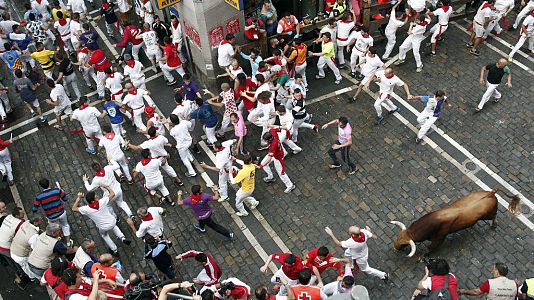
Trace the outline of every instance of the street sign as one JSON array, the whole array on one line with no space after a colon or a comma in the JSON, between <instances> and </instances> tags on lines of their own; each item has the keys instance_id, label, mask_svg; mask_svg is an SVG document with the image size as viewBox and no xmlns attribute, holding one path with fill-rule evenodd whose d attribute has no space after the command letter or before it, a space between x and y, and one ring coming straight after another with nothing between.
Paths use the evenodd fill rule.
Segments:
<instances>
[{"instance_id":1,"label":"street sign","mask_svg":"<svg viewBox=\"0 0 534 300\"><path fill-rule=\"evenodd\" d=\"M162 9L164 8L175 4L181 2L181 0L156 0L156 4L157 8L161 10Z\"/></svg>"},{"instance_id":2,"label":"street sign","mask_svg":"<svg viewBox=\"0 0 534 300\"><path fill-rule=\"evenodd\" d=\"M225 0L225 2L229 4L237 10L240 11L244 9L244 1L242 0Z\"/></svg>"}]
</instances>

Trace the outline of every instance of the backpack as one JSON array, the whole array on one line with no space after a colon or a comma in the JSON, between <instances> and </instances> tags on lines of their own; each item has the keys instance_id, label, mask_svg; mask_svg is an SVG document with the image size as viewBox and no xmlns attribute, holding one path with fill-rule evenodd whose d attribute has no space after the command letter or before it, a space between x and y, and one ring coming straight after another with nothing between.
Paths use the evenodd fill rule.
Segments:
<instances>
[{"instance_id":1,"label":"backpack","mask_svg":"<svg viewBox=\"0 0 534 300\"><path fill-rule=\"evenodd\" d=\"M448 291L450 274L448 274L446 278L444 286L442 288L435 290L431 292L425 297L424 297L420 299L431 300L452 300L452 296L449 290Z\"/></svg>"}]
</instances>

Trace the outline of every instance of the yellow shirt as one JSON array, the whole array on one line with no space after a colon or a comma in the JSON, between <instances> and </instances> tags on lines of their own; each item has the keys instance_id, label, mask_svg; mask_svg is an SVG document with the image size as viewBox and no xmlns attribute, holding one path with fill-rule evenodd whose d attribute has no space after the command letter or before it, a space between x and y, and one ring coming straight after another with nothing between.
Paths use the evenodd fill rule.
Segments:
<instances>
[{"instance_id":1,"label":"yellow shirt","mask_svg":"<svg viewBox=\"0 0 534 300\"><path fill-rule=\"evenodd\" d=\"M330 41L326 43L323 40L322 45L322 52L324 57L327 58L331 58L335 55L334 50L334 45L332 41Z\"/></svg>"},{"instance_id":2,"label":"yellow shirt","mask_svg":"<svg viewBox=\"0 0 534 300\"><path fill-rule=\"evenodd\" d=\"M31 57L38 61L41 65L44 71L48 71L54 68L54 63L53 61L50 57L54 55L55 51L45 49L39 52L35 51L36 52L31 53Z\"/></svg>"},{"instance_id":3,"label":"yellow shirt","mask_svg":"<svg viewBox=\"0 0 534 300\"><path fill-rule=\"evenodd\" d=\"M256 166L253 164L245 164L243 167L234 178L234 179L237 183L241 183L241 188L243 192L251 192L254 190L255 184L255 176Z\"/></svg>"},{"instance_id":4,"label":"yellow shirt","mask_svg":"<svg viewBox=\"0 0 534 300\"><path fill-rule=\"evenodd\" d=\"M66 9L62 8L53 8L52 11L52 17L54 21L54 22L58 21L57 12L60 11L62 12L64 18L70 17L70 15L68 11Z\"/></svg>"}]
</instances>

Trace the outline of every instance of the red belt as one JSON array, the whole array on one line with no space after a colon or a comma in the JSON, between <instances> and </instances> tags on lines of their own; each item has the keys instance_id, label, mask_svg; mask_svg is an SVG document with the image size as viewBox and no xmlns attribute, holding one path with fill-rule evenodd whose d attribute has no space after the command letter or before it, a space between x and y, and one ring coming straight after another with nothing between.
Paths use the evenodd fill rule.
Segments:
<instances>
[{"instance_id":1,"label":"red belt","mask_svg":"<svg viewBox=\"0 0 534 300\"><path fill-rule=\"evenodd\" d=\"M337 40L343 41L347 41L349 39L347 38L349 37L345 38L336 37Z\"/></svg>"}]
</instances>

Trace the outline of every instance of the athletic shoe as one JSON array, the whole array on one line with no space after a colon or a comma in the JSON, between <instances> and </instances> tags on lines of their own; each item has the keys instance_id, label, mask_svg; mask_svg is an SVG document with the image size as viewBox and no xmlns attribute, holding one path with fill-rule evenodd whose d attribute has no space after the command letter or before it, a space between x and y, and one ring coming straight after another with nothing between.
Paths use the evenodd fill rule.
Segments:
<instances>
[{"instance_id":1,"label":"athletic shoe","mask_svg":"<svg viewBox=\"0 0 534 300\"><path fill-rule=\"evenodd\" d=\"M471 54L476 55L474 56L479 56L481 54L480 51L475 49L475 50L472 49L468 52Z\"/></svg>"},{"instance_id":2,"label":"athletic shoe","mask_svg":"<svg viewBox=\"0 0 534 300\"><path fill-rule=\"evenodd\" d=\"M288 194L292 192L296 187L294 183L292 186L285 189L284 192L284 193Z\"/></svg>"},{"instance_id":3,"label":"athletic shoe","mask_svg":"<svg viewBox=\"0 0 534 300\"><path fill-rule=\"evenodd\" d=\"M419 67L416 69L417 74L418 73L422 72L423 68L423 66Z\"/></svg>"},{"instance_id":4,"label":"athletic shoe","mask_svg":"<svg viewBox=\"0 0 534 300\"><path fill-rule=\"evenodd\" d=\"M294 150L291 152L295 155L301 152L303 150L301 149L299 150Z\"/></svg>"},{"instance_id":5,"label":"athletic shoe","mask_svg":"<svg viewBox=\"0 0 534 300\"><path fill-rule=\"evenodd\" d=\"M355 78L356 77L356 73L352 71L351 71L349 75L353 78Z\"/></svg>"},{"instance_id":6,"label":"athletic shoe","mask_svg":"<svg viewBox=\"0 0 534 300\"><path fill-rule=\"evenodd\" d=\"M173 82L167 82L168 87L169 86L173 86L172 85L176 84L176 80L171 81Z\"/></svg>"},{"instance_id":7,"label":"athletic shoe","mask_svg":"<svg viewBox=\"0 0 534 300\"><path fill-rule=\"evenodd\" d=\"M38 114L34 111L31 111L31 116L34 117Z\"/></svg>"},{"instance_id":8,"label":"athletic shoe","mask_svg":"<svg viewBox=\"0 0 534 300\"><path fill-rule=\"evenodd\" d=\"M317 133L319 132L319 129L318 124L314 124L313 130Z\"/></svg>"},{"instance_id":9,"label":"athletic shoe","mask_svg":"<svg viewBox=\"0 0 534 300\"><path fill-rule=\"evenodd\" d=\"M184 185L183 181L179 180L181 181L175 180L175 183L179 186L183 186Z\"/></svg>"},{"instance_id":10,"label":"athletic shoe","mask_svg":"<svg viewBox=\"0 0 534 300\"><path fill-rule=\"evenodd\" d=\"M132 241L130 240L128 240L124 238L122 239L122 243L129 246L130 244L131 246Z\"/></svg>"},{"instance_id":11,"label":"athletic shoe","mask_svg":"<svg viewBox=\"0 0 534 300\"><path fill-rule=\"evenodd\" d=\"M72 247L74 245L74 241L71 239L70 238L66 244L67 247Z\"/></svg>"},{"instance_id":12,"label":"athletic shoe","mask_svg":"<svg viewBox=\"0 0 534 300\"><path fill-rule=\"evenodd\" d=\"M382 57L383 62L384 61L387 61L391 59L390 57Z\"/></svg>"},{"instance_id":13,"label":"athletic shoe","mask_svg":"<svg viewBox=\"0 0 534 300\"><path fill-rule=\"evenodd\" d=\"M334 169L339 168L342 166L339 164L332 164L328 167L331 169Z\"/></svg>"},{"instance_id":14,"label":"athletic shoe","mask_svg":"<svg viewBox=\"0 0 534 300\"><path fill-rule=\"evenodd\" d=\"M415 142L416 144L420 144L421 142L423 140L416 137Z\"/></svg>"},{"instance_id":15,"label":"athletic shoe","mask_svg":"<svg viewBox=\"0 0 534 300\"><path fill-rule=\"evenodd\" d=\"M341 69L346 69L347 68L345 64L339 64L338 68Z\"/></svg>"},{"instance_id":16,"label":"athletic shoe","mask_svg":"<svg viewBox=\"0 0 534 300\"><path fill-rule=\"evenodd\" d=\"M334 84L339 85L342 79L338 79L340 80L335 80Z\"/></svg>"},{"instance_id":17,"label":"athletic shoe","mask_svg":"<svg viewBox=\"0 0 534 300\"><path fill-rule=\"evenodd\" d=\"M472 48L474 45L470 43L466 43L466 47L468 48Z\"/></svg>"},{"instance_id":18,"label":"athletic shoe","mask_svg":"<svg viewBox=\"0 0 534 300\"><path fill-rule=\"evenodd\" d=\"M358 168L356 165L353 169L352 167L348 173L350 175L351 175L355 174L358 169Z\"/></svg>"},{"instance_id":19,"label":"athletic shoe","mask_svg":"<svg viewBox=\"0 0 534 300\"><path fill-rule=\"evenodd\" d=\"M193 227L197 230L203 233L207 230L206 229L201 227L201 225L199 224L194 224Z\"/></svg>"},{"instance_id":20,"label":"athletic shoe","mask_svg":"<svg viewBox=\"0 0 534 300\"><path fill-rule=\"evenodd\" d=\"M84 150L89 154L94 155L96 154L96 150L95 149L91 149L87 148Z\"/></svg>"},{"instance_id":21,"label":"athletic shoe","mask_svg":"<svg viewBox=\"0 0 534 300\"><path fill-rule=\"evenodd\" d=\"M119 182L121 182L121 183L125 181L126 180L125 176L121 174L119 177Z\"/></svg>"},{"instance_id":22,"label":"athletic shoe","mask_svg":"<svg viewBox=\"0 0 534 300\"><path fill-rule=\"evenodd\" d=\"M222 134L216 133L216 137L219 138L224 138L224 134L220 135Z\"/></svg>"},{"instance_id":23,"label":"athletic shoe","mask_svg":"<svg viewBox=\"0 0 534 300\"><path fill-rule=\"evenodd\" d=\"M226 197L222 197L218 199L218 201L219 203L224 202L230 199L229 198L227 195Z\"/></svg>"},{"instance_id":24,"label":"athletic shoe","mask_svg":"<svg viewBox=\"0 0 534 300\"><path fill-rule=\"evenodd\" d=\"M40 122L43 123L45 123L47 120L47 116L41 116L40 118Z\"/></svg>"},{"instance_id":25,"label":"athletic shoe","mask_svg":"<svg viewBox=\"0 0 534 300\"><path fill-rule=\"evenodd\" d=\"M60 125L56 124L52 127L55 129L62 131L63 129Z\"/></svg>"},{"instance_id":26,"label":"athletic shoe","mask_svg":"<svg viewBox=\"0 0 534 300\"><path fill-rule=\"evenodd\" d=\"M402 64L406 61L404 60L400 59L398 60L393 64L397 66Z\"/></svg>"},{"instance_id":27,"label":"athletic shoe","mask_svg":"<svg viewBox=\"0 0 534 300\"><path fill-rule=\"evenodd\" d=\"M388 112L389 115L394 114L396 112L400 112L400 108L398 106L397 109L393 110Z\"/></svg>"},{"instance_id":28,"label":"athletic shoe","mask_svg":"<svg viewBox=\"0 0 534 300\"><path fill-rule=\"evenodd\" d=\"M240 217L245 217L249 215L249 213L245 211L246 212L244 212L238 211L240 212L236 212L236 215Z\"/></svg>"},{"instance_id":29,"label":"athletic shoe","mask_svg":"<svg viewBox=\"0 0 534 300\"><path fill-rule=\"evenodd\" d=\"M194 177L198 175L196 173L190 174L192 173L185 173L186 177Z\"/></svg>"},{"instance_id":30,"label":"athletic shoe","mask_svg":"<svg viewBox=\"0 0 534 300\"><path fill-rule=\"evenodd\" d=\"M261 145L256 149L259 151L267 150L269 147L268 145Z\"/></svg>"},{"instance_id":31,"label":"athletic shoe","mask_svg":"<svg viewBox=\"0 0 534 300\"><path fill-rule=\"evenodd\" d=\"M356 78L357 81L361 81L366 77L364 76L360 74L360 76L359 74Z\"/></svg>"},{"instance_id":32,"label":"athletic shoe","mask_svg":"<svg viewBox=\"0 0 534 300\"><path fill-rule=\"evenodd\" d=\"M511 62L513 62L513 58L512 57L508 57L508 61ZM533 53L534 53L534 52L533 51Z\"/></svg>"},{"instance_id":33,"label":"athletic shoe","mask_svg":"<svg viewBox=\"0 0 534 300\"><path fill-rule=\"evenodd\" d=\"M378 125L382 123L383 119L383 118L381 115L380 117L376 117L375 124L376 125Z\"/></svg>"},{"instance_id":34,"label":"athletic shoe","mask_svg":"<svg viewBox=\"0 0 534 300\"><path fill-rule=\"evenodd\" d=\"M496 103L498 103L499 102L501 98L494 98L493 102Z\"/></svg>"},{"instance_id":35,"label":"athletic shoe","mask_svg":"<svg viewBox=\"0 0 534 300\"><path fill-rule=\"evenodd\" d=\"M129 218L135 223L137 223L139 221L137 216L133 215L129 216Z\"/></svg>"},{"instance_id":36,"label":"athletic shoe","mask_svg":"<svg viewBox=\"0 0 534 300\"><path fill-rule=\"evenodd\" d=\"M250 209L254 209L258 206L260 202L256 200L250 207Z\"/></svg>"},{"instance_id":37,"label":"athletic shoe","mask_svg":"<svg viewBox=\"0 0 534 300\"><path fill-rule=\"evenodd\" d=\"M317 80L325 78L325 76L316 75L315 77Z\"/></svg>"},{"instance_id":38,"label":"athletic shoe","mask_svg":"<svg viewBox=\"0 0 534 300\"><path fill-rule=\"evenodd\" d=\"M388 283L389 279L389 273L386 273L383 279L382 280L386 283Z\"/></svg>"},{"instance_id":39,"label":"athletic shoe","mask_svg":"<svg viewBox=\"0 0 534 300\"><path fill-rule=\"evenodd\" d=\"M265 177L264 179L263 177L263 181L266 183L271 183L276 181L276 179L274 177L270 178L269 177Z\"/></svg>"},{"instance_id":40,"label":"athletic shoe","mask_svg":"<svg viewBox=\"0 0 534 300\"><path fill-rule=\"evenodd\" d=\"M478 107L474 109L476 110L473 112L477 113L481 111L483 109L479 109Z\"/></svg>"}]
</instances>

